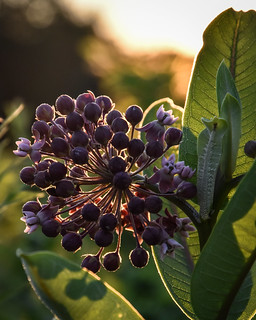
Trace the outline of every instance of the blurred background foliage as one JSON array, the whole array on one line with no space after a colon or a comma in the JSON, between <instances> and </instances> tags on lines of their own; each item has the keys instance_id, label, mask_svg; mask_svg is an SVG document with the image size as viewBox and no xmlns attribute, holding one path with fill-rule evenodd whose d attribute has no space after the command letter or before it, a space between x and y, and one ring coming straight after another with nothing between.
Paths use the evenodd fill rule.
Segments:
<instances>
[{"instance_id":1,"label":"blurred background foliage","mask_svg":"<svg viewBox=\"0 0 256 320\"><path fill-rule=\"evenodd\" d=\"M20 221L22 204L28 200L38 197L43 201L43 194L32 188L23 185L19 179L19 172L22 167L30 164L30 160L17 158L11 152L16 148L15 141L21 136L29 138L35 109L39 104L46 102L53 104L60 94L65 93L75 98L81 93L91 89L96 95L106 94L110 96L118 108L124 111L130 104L138 104L145 110L153 101L165 97L171 97L176 104L183 106L193 61L191 57L183 56L174 52L139 54L132 54L127 50L121 50L117 43L105 38L95 26L97 16L93 16L83 23L72 14L62 0L0 0L0 122L0 275L0 320L43 320L52 319L52 315L40 302L30 287L16 253L18 247L27 252L38 250L52 250L80 264L82 254L96 251L91 240L87 239L81 251L75 254L66 253L61 247L59 239L48 239L38 231L28 236L23 233L24 223ZM186 319L176 306L172 303L158 275L152 257L146 269L136 270L130 265L128 254L134 247L134 239L129 233L124 240L125 246L121 250L123 260L122 267L115 273L101 271L99 275L129 300L147 320ZM25 106L11 123L4 122L21 104Z\"/></svg>"}]
</instances>

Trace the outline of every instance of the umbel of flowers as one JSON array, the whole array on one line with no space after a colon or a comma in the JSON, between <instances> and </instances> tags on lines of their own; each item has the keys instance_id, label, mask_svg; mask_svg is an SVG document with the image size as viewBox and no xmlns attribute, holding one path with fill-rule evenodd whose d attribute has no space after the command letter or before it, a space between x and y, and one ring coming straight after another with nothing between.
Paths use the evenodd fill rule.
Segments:
<instances>
[{"instance_id":1,"label":"umbel of flowers","mask_svg":"<svg viewBox=\"0 0 256 320\"><path fill-rule=\"evenodd\" d=\"M104 95L96 97L89 91L73 99L67 95L58 96L54 107L45 103L38 106L35 113L35 120L31 129L34 142L22 137L16 144L18 148L13 152L20 157L29 156L33 164L22 169L19 176L22 182L31 186L36 186L48 194L48 201L44 205L37 200L24 203L22 210L24 216L20 219L26 223L25 233L30 234L39 227L47 237L55 237L60 234L62 238L61 243L64 249L74 252L80 249L86 236L90 237L100 249L94 254L83 255L82 267L97 273L102 265L106 270L114 271L119 268L121 261L120 251L122 233L126 230L132 231L135 239L135 247L130 253L130 260L133 266L141 268L148 264L149 252L142 245L143 241L148 246L160 245L162 258L166 255L174 256L174 250L183 246L174 239L174 233L179 232L183 237L188 237L188 232L195 230L189 218L180 218L163 207L162 197L168 195L180 202L196 196L196 187L189 180L195 172L181 161L175 163L175 155L165 156L171 147L180 143L182 138L182 131L172 126L177 119L172 115L172 111L167 111L161 106L157 112L155 121L148 123L143 127L137 128L143 117L143 110L137 105L129 106L124 114L118 111L110 98ZM151 178L143 177L143 170L151 165L162 156L162 168L153 168ZM134 137L135 130L145 132L147 143ZM116 249L112 252L108 252L107 247L116 242Z\"/></svg>"}]
</instances>

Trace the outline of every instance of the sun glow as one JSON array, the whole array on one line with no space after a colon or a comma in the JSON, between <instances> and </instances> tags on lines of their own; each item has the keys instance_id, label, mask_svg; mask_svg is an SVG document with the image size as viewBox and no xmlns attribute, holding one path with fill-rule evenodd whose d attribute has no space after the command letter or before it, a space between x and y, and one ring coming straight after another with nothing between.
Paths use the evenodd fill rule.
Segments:
<instances>
[{"instance_id":1,"label":"sun glow","mask_svg":"<svg viewBox=\"0 0 256 320\"><path fill-rule=\"evenodd\" d=\"M236 1L221 0L210 2L201 0L189 1L172 1L160 0L156 1L140 0L121 1L113 0L104 1L102 0L75 0L72 5L69 0L63 0L67 5L73 7L73 11L83 19L92 15L99 17L99 21L96 25L97 32L105 35L111 38L128 52L154 52L166 49L173 49L187 54L194 55L198 52L202 44L202 36L204 29L218 14L232 6L235 10L243 10L256 9L256 2L252 0Z\"/></svg>"}]
</instances>

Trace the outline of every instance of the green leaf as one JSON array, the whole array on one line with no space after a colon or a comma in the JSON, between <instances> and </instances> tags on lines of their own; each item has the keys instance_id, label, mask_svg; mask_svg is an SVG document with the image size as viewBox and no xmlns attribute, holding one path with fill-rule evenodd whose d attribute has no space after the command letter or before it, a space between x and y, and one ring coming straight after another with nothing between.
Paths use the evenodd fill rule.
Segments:
<instances>
[{"instance_id":1,"label":"green leaf","mask_svg":"<svg viewBox=\"0 0 256 320\"><path fill-rule=\"evenodd\" d=\"M211 209L213 201L214 193L215 182L217 173L219 166L222 153L222 140L225 133L227 129L227 122L223 119L214 117L216 118L209 120L203 118L202 120L206 127L199 135L198 140L198 144L197 148L198 156L197 184L197 191L198 203L200 206L200 215L204 221L205 220L208 219Z\"/></svg>"},{"instance_id":2,"label":"green leaf","mask_svg":"<svg viewBox=\"0 0 256 320\"><path fill-rule=\"evenodd\" d=\"M256 171L256 160L251 168L239 185L236 192L225 209L222 215L218 221L211 235L203 249L197 263L192 277L191 288L192 304L197 315L200 319L225 319L228 315L229 311L237 315L231 319L237 319L240 315L242 319L250 319L256 310L255 297L256 281L255 270L255 266L252 268L256 258ZM244 307L246 314L250 316L248 318L243 312ZM236 304L239 300L240 304Z\"/></svg>"},{"instance_id":3,"label":"green leaf","mask_svg":"<svg viewBox=\"0 0 256 320\"><path fill-rule=\"evenodd\" d=\"M197 139L200 132L204 129L204 125L200 122L201 116L210 119L218 114L218 106L216 92L216 74L221 62L224 60L230 71L235 81L236 87L239 93L242 105L242 136L240 140L237 163L234 177L247 172L253 162L244 155L243 148L246 142L255 138L256 134L256 103L256 37L256 12L251 10L247 12L237 12L230 8L222 13L214 19L204 32L204 44L196 59L191 79L185 107L185 111L183 119L183 142L180 147L180 160L184 160L186 164L193 168L197 167Z\"/></svg>"},{"instance_id":4,"label":"green leaf","mask_svg":"<svg viewBox=\"0 0 256 320\"><path fill-rule=\"evenodd\" d=\"M163 261L160 258L160 250L158 246L152 248L154 259L160 276L168 292L172 298L182 311L186 314L189 319L198 319L193 310L191 302L190 293L191 276L193 271L194 265L199 256L200 251L199 246L199 241L197 232L193 232L187 240L177 235L175 237L176 241L177 241L183 245L184 249L175 251L175 258L165 257Z\"/></svg>"},{"instance_id":5,"label":"green leaf","mask_svg":"<svg viewBox=\"0 0 256 320\"><path fill-rule=\"evenodd\" d=\"M97 319L107 319L111 320L118 319L143 319L127 300L107 284L101 281L96 275L84 271L77 265L55 254L45 251L37 252L30 254L24 254L20 249L17 253L21 260L26 273L31 285L36 293L39 297L58 319L66 320Z\"/></svg>"},{"instance_id":6,"label":"green leaf","mask_svg":"<svg viewBox=\"0 0 256 320\"><path fill-rule=\"evenodd\" d=\"M224 118L228 125L228 129L224 136L223 143L223 153L221 163L221 170L227 180L232 180L232 174L235 170L238 151L241 134L241 107L237 99L228 93L227 93L222 103L221 108L220 117Z\"/></svg>"},{"instance_id":7,"label":"green leaf","mask_svg":"<svg viewBox=\"0 0 256 320\"><path fill-rule=\"evenodd\" d=\"M224 60L223 60L220 65L217 72L216 81L216 87L217 99L219 111L219 115L221 116L221 107L224 99L227 93L231 95L235 98L236 98L240 105L241 105L239 94L238 94L235 83L230 71L229 70L225 64Z\"/></svg>"}]
</instances>

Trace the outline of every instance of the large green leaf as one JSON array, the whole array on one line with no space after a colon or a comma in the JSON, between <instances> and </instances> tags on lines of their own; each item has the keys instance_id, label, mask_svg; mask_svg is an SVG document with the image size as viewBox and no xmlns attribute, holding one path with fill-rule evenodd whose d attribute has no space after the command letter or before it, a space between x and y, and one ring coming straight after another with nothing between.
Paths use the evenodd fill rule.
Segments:
<instances>
[{"instance_id":1,"label":"large green leaf","mask_svg":"<svg viewBox=\"0 0 256 320\"><path fill-rule=\"evenodd\" d=\"M197 166L197 154L196 150L197 138L199 133L205 128L201 121L201 116L209 119L218 115L218 106L216 94L216 75L220 64L223 59L230 70L235 81L236 87L239 93L242 105L242 136L240 140L235 176L245 173L250 167L252 163L244 154L243 147L248 140L255 139L256 133L256 103L256 37L256 11L241 12L237 12L232 9L228 9L215 18L205 31L203 36L204 44L196 59L188 93L183 120L184 137L180 149L180 159L185 160L186 164L194 168Z\"/></svg>"},{"instance_id":2,"label":"large green leaf","mask_svg":"<svg viewBox=\"0 0 256 320\"><path fill-rule=\"evenodd\" d=\"M107 320L124 319L132 320L139 319L143 319L127 300L107 284L103 282L95 275L84 271L77 265L51 252L43 251L30 254L25 254L19 250L18 252L30 283L38 296L57 318L63 320L72 320L109 319Z\"/></svg>"},{"instance_id":3,"label":"large green leaf","mask_svg":"<svg viewBox=\"0 0 256 320\"><path fill-rule=\"evenodd\" d=\"M230 310L232 314L229 319L238 319L241 315L241 319L250 319L256 312L255 292L256 288L256 282L255 267L252 268L256 258L256 170L256 160L249 171L239 185L236 192L225 209L201 253L200 257L197 263L192 277L191 288L192 303L195 311L200 319L226 319Z\"/></svg>"},{"instance_id":4,"label":"large green leaf","mask_svg":"<svg viewBox=\"0 0 256 320\"><path fill-rule=\"evenodd\" d=\"M186 315L190 319L198 319L193 310L191 302L190 292L191 278L194 266L195 263L199 256L200 251L199 246L199 241L197 231L191 234L189 239L187 240L178 236L174 238L185 247L181 250L176 250L175 254L175 258L165 257L163 261L160 258L160 251L159 247L152 248L154 259L160 276L168 292L172 298L179 307Z\"/></svg>"}]
</instances>

